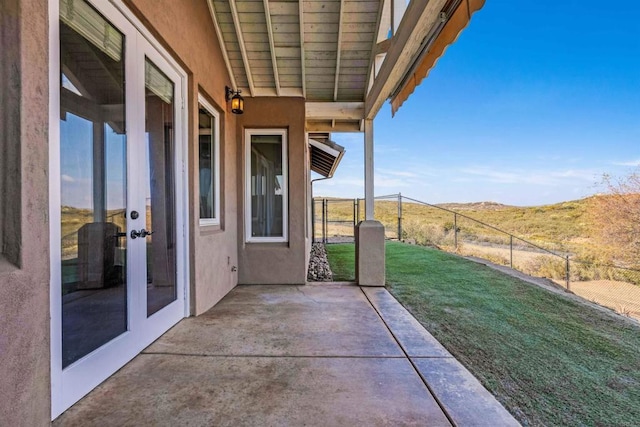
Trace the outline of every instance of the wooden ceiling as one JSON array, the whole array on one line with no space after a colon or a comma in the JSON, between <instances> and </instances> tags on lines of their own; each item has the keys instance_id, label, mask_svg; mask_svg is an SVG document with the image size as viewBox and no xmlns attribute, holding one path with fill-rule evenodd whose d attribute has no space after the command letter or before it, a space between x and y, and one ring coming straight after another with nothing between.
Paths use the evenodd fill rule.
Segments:
<instances>
[{"instance_id":1,"label":"wooden ceiling","mask_svg":"<svg viewBox=\"0 0 640 427\"><path fill-rule=\"evenodd\" d=\"M307 131L363 131L363 119L373 119L381 106L398 88L420 54L426 37L438 37L432 30L440 24L445 5L458 4L466 0L410 0L382 0L207 0L234 89L241 89L244 97L287 96L306 98Z\"/></svg>"},{"instance_id":2,"label":"wooden ceiling","mask_svg":"<svg viewBox=\"0 0 640 427\"><path fill-rule=\"evenodd\" d=\"M371 78L384 1L378 0L311 0L307 1L287 0L272 1L266 0L209 0L210 8L234 87L240 89L245 96L295 96L304 97L308 103L361 103L355 106L362 109ZM318 118L307 123L309 130L331 129L360 130L360 118L354 118L337 115L338 123L335 118ZM350 108L354 104L344 104L341 109Z\"/></svg>"},{"instance_id":3,"label":"wooden ceiling","mask_svg":"<svg viewBox=\"0 0 640 427\"><path fill-rule=\"evenodd\" d=\"M232 72L233 84L251 96L303 96L309 101L364 101L373 51L377 43L377 33L381 12L381 0L356 1L352 0L271 1L265 0L211 0L210 4L215 23L224 47L228 65Z\"/></svg>"}]
</instances>

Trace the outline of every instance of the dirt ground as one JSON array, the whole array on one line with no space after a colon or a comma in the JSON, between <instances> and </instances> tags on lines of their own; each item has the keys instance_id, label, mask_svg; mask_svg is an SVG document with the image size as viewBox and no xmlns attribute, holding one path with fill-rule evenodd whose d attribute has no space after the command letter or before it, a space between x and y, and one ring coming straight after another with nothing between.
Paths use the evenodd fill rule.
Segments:
<instances>
[{"instance_id":1,"label":"dirt ground","mask_svg":"<svg viewBox=\"0 0 640 427\"><path fill-rule=\"evenodd\" d=\"M629 283L616 281L604 280L597 280L595 281L584 281L578 282L572 281L570 284L570 290L576 294L588 300L612 309L620 314L640 320L640 287ZM560 281L555 281L563 286L565 284Z\"/></svg>"}]
</instances>

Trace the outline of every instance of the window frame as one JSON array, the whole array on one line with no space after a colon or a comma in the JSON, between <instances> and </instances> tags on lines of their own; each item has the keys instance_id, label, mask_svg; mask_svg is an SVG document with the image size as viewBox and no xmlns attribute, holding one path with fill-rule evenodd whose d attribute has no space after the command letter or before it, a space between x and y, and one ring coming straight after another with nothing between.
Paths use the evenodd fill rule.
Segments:
<instances>
[{"instance_id":1,"label":"window frame","mask_svg":"<svg viewBox=\"0 0 640 427\"><path fill-rule=\"evenodd\" d=\"M289 195L288 186L288 145L287 130L283 128L275 129L255 128L257 129L245 129L245 148L244 152L245 160L245 171L244 175L245 181L244 189L245 197L245 242L250 243L279 243L288 242L289 237L288 230L289 205L288 200ZM283 227L282 236L274 237L256 237L252 236L252 205L251 182L251 148L252 146L251 137L255 135L277 135L282 137L282 172L283 180L282 209L283 213L282 215Z\"/></svg>"},{"instance_id":2,"label":"window frame","mask_svg":"<svg viewBox=\"0 0 640 427\"><path fill-rule=\"evenodd\" d=\"M221 224L220 213L220 187L221 189L220 180L220 116L218 112L208 100L204 97L202 93L198 93L198 108L202 107L211 115L213 123L215 129L212 133L212 150L214 158L213 162L214 172L212 179L213 191L213 200L214 206L212 218L199 218L199 227L214 226L218 226ZM200 195L199 178L200 168L199 166L200 152L199 135L200 137L199 124L198 122L198 196ZM200 202L198 197L198 212L200 209Z\"/></svg>"},{"instance_id":3,"label":"window frame","mask_svg":"<svg viewBox=\"0 0 640 427\"><path fill-rule=\"evenodd\" d=\"M60 0L50 0L48 13L49 33L49 206L50 310L51 314L50 331L50 377L51 419L53 420L138 354L150 344L149 338L155 336L154 340L178 320L157 314L148 319L132 308L140 301L142 293L134 291L133 285L127 289L127 314L129 330L108 344L116 349L104 359L98 373L93 366L85 370L83 366L88 359L100 358L99 352L92 352L62 371L62 351L61 244L61 228L60 111L61 89L60 66ZM175 209L177 229L175 246L177 278L179 282L178 294L183 303L166 311L169 315L183 318L191 315L190 292L190 235L191 223L189 219L188 157L190 148L189 112L185 105L190 105L189 76L176 59L136 16L123 0L84 0L129 38L129 49L125 49L125 74L131 83L126 83L125 110L127 121L127 135L144 131L144 89L144 58L146 57L172 74L176 90L180 86L180 97L175 91L174 136L181 146L175 146ZM127 159L134 159L142 144L132 144L127 141ZM127 207L133 206L131 200L138 197L141 190L127 188ZM127 172L127 185L135 181L128 174L134 168L128 167Z\"/></svg>"}]
</instances>

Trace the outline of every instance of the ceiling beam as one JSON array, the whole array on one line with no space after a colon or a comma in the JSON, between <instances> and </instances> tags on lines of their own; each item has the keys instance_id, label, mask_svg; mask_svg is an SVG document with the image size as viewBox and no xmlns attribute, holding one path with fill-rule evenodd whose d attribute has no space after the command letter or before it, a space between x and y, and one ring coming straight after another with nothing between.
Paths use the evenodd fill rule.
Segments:
<instances>
[{"instance_id":1,"label":"ceiling beam","mask_svg":"<svg viewBox=\"0 0 640 427\"><path fill-rule=\"evenodd\" d=\"M215 10L213 3L213 0L208 0L207 2L218 40L231 82L231 86L235 89L237 89L237 84L229 58L227 51L225 42L218 22L216 17Z\"/></svg>"},{"instance_id":2,"label":"ceiling beam","mask_svg":"<svg viewBox=\"0 0 640 427\"><path fill-rule=\"evenodd\" d=\"M342 33L344 10L344 0L340 0L340 11L339 16L338 35L336 53L336 67L335 72L334 91L333 100L337 101L338 96L339 80L340 67L341 53L342 37Z\"/></svg>"},{"instance_id":3,"label":"ceiling beam","mask_svg":"<svg viewBox=\"0 0 640 427\"><path fill-rule=\"evenodd\" d=\"M280 96L280 82L279 78L274 39L273 34L273 29L271 21L271 17L269 7L269 0L263 0L267 28L273 69L273 74L276 92L277 96Z\"/></svg>"},{"instance_id":4,"label":"ceiling beam","mask_svg":"<svg viewBox=\"0 0 640 427\"><path fill-rule=\"evenodd\" d=\"M255 87L252 96L255 97L273 97L278 96L276 93L275 87ZM298 87L281 87L279 96L284 97L303 97L302 89ZM244 87L239 87L244 93L249 91L251 89Z\"/></svg>"},{"instance_id":5,"label":"ceiling beam","mask_svg":"<svg viewBox=\"0 0 640 427\"><path fill-rule=\"evenodd\" d=\"M364 118L364 102L305 102L306 118L308 120L359 120Z\"/></svg>"},{"instance_id":6,"label":"ceiling beam","mask_svg":"<svg viewBox=\"0 0 640 427\"><path fill-rule=\"evenodd\" d=\"M373 119L391 93L402 79L418 54L422 42L438 19L439 13L443 8L447 0L411 0L398 29L392 41L384 61L367 97L365 103L365 119Z\"/></svg>"},{"instance_id":7,"label":"ceiling beam","mask_svg":"<svg viewBox=\"0 0 640 427\"><path fill-rule=\"evenodd\" d=\"M298 4L299 12L299 20L300 42L301 68L301 74L302 96L306 99L306 73L304 39L304 6L303 8L304 2L299 0Z\"/></svg>"},{"instance_id":8,"label":"ceiling beam","mask_svg":"<svg viewBox=\"0 0 640 427\"><path fill-rule=\"evenodd\" d=\"M375 55L388 53L387 52L391 44L391 39L387 39L381 41L377 43L375 47L374 52Z\"/></svg>"},{"instance_id":9,"label":"ceiling beam","mask_svg":"<svg viewBox=\"0 0 640 427\"><path fill-rule=\"evenodd\" d=\"M377 34L374 40L369 60L367 80L367 89L364 96L365 100L366 100L375 80L377 72L376 58L378 53L379 45L383 43L387 40L391 19L391 15L390 8L391 0L381 0L379 6L378 14L376 22ZM385 51L386 52L389 46L386 46ZM390 46L390 38L388 44Z\"/></svg>"},{"instance_id":10,"label":"ceiling beam","mask_svg":"<svg viewBox=\"0 0 640 427\"><path fill-rule=\"evenodd\" d=\"M80 79L76 76L82 76L83 80L82 84L76 88L93 86L94 90L89 90L89 93L95 94L102 88L94 81L87 77L92 74L85 69L88 62L92 66L97 66L100 71L100 74L107 77L110 84L111 88L119 88L122 83L122 77L117 75L116 71L107 65L104 58L96 53L93 49L85 48L80 48L79 53L87 56L84 61L78 62L76 56L69 52L66 53L64 61L67 65L66 69L75 77L76 81ZM86 91L83 95L88 95Z\"/></svg>"},{"instance_id":11,"label":"ceiling beam","mask_svg":"<svg viewBox=\"0 0 640 427\"><path fill-rule=\"evenodd\" d=\"M69 67L69 62L73 63L73 68L77 71L82 72L77 65L72 55L66 55L65 61L61 61L62 73L80 93L84 97L88 99L95 100L90 91L81 80L76 77L76 73L71 69ZM89 84L91 85L94 81L92 80Z\"/></svg>"},{"instance_id":12,"label":"ceiling beam","mask_svg":"<svg viewBox=\"0 0 640 427\"><path fill-rule=\"evenodd\" d=\"M359 121L353 121L337 122L332 126L331 121L307 121L306 124L306 128L305 128L307 132L361 132L360 127Z\"/></svg>"},{"instance_id":13,"label":"ceiling beam","mask_svg":"<svg viewBox=\"0 0 640 427\"><path fill-rule=\"evenodd\" d=\"M248 85L249 83L250 96L254 96L255 88L251 72L245 45L242 29L240 23L237 9L236 4L236 0L229 0L229 3L233 20L237 38L243 61L243 63L247 77Z\"/></svg>"}]
</instances>

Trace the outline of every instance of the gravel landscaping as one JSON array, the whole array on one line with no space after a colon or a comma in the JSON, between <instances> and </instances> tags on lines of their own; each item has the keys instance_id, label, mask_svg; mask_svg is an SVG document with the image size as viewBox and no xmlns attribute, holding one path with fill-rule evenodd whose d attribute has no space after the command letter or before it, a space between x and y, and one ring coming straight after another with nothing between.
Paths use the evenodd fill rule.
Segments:
<instances>
[{"instance_id":1,"label":"gravel landscaping","mask_svg":"<svg viewBox=\"0 0 640 427\"><path fill-rule=\"evenodd\" d=\"M320 243L313 243L310 255L310 257L307 280L312 282L325 281L329 282L333 281L333 275L328 260L324 244Z\"/></svg>"}]
</instances>

